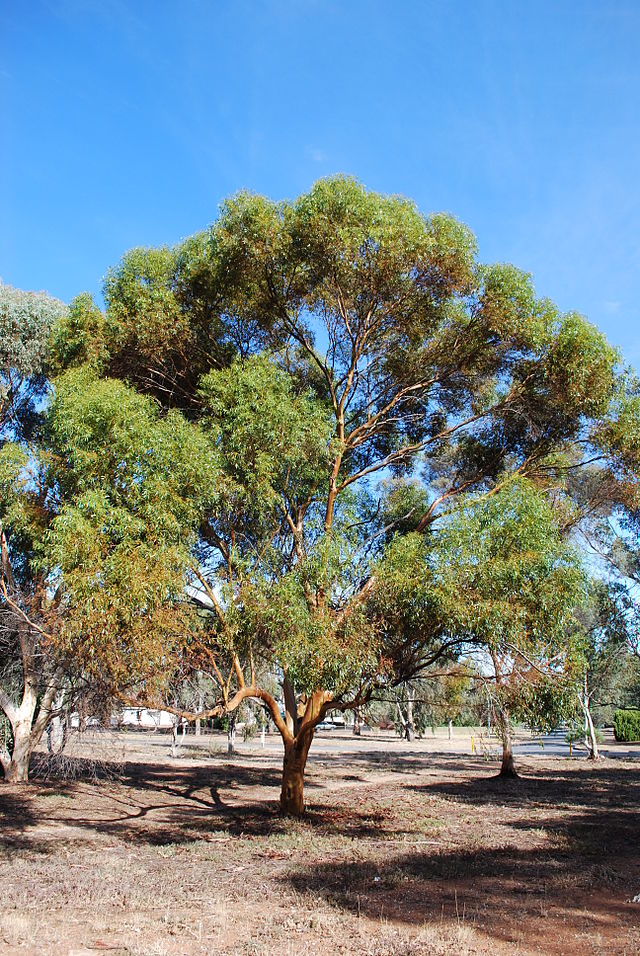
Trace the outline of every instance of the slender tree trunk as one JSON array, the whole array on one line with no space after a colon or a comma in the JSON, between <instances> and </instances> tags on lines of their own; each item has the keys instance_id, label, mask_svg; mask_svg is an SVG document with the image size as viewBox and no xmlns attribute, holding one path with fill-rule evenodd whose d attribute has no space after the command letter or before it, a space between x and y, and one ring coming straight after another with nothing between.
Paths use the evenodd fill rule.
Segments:
<instances>
[{"instance_id":1,"label":"slender tree trunk","mask_svg":"<svg viewBox=\"0 0 640 956\"><path fill-rule=\"evenodd\" d=\"M600 757L596 733L590 711L590 695L588 691L587 680L587 676L585 672L584 683L584 696L581 702L583 708L585 720L585 742L589 755L589 760L598 760Z\"/></svg>"},{"instance_id":2,"label":"slender tree trunk","mask_svg":"<svg viewBox=\"0 0 640 956\"><path fill-rule=\"evenodd\" d=\"M506 779L516 778L518 775L515 769L512 746L510 719L509 711L505 709L501 711L499 718L503 749L502 763L499 777Z\"/></svg>"},{"instance_id":3,"label":"slender tree trunk","mask_svg":"<svg viewBox=\"0 0 640 956\"><path fill-rule=\"evenodd\" d=\"M412 742L415 738L414 708L413 710L414 699L413 696L410 692L407 697L407 718L405 732L406 740Z\"/></svg>"},{"instance_id":4,"label":"slender tree trunk","mask_svg":"<svg viewBox=\"0 0 640 956\"><path fill-rule=\"evenodd\" d=\"M200 736L202 731L201 732L202 723L201 718L197 717L195 721L195 731L194 729L195 736ZM198 712L202 712L204 705L204 696L201 690L198 694Z\"/></svg>"},{"instance_id":5,"label":"slender tree trunk","mask_svg":"<svg viewBox=\"0 0 640 956\"><path fill-rule=\"evenodd\" d=\"M361 734L361 721L360 714L358 708L354 712L353 735L360 736Z\"/></svg>"},{"instance_id":6,"label":"slender tree trunk","mask_svg":"<svg viewBox=\"0 0 640 956\"><path fill-rule=\"evenodd\" d=\"M448 739L451 740L453 739L453 726L452 721L453 720L449 719L448 724Z\"/></svg>"},{"instance_id":7,"label":"slender tree trunk","mask_svg":"<svg viewBox=\"0 0 640 956\"><path fill-rule=\"evenodd\" d=\"M232 757L235 753L236 727L236 711L235 713L230 714L228 720L227 736L228 742L228 755Z\"/></svg>"},{"instance_id":8,"label":"slender tree trunk","mask_svg":"<svg viewBox=\"0 0 640 956\"><path fill-rule=\"evenodd\" d=\"M68 721L66 717L56 717L48 724L47 731L47 738L48 752L53 756L61 754L64 750L67 742L68 732Z\"/></svg>"},{"instance_id":9,"label":"slender tree trunk","mask_svg":"<svg viewBox=\"0 0 640 956\"><path fill-rule=\"evenodd\" d=\"M280 800L280 805L282 813L288 816L299 817L304 814L304 773L308 754L313 737L313 729L305 729L289 743L285 741L285 750L283 764L282 784Z\"/></svg>"},{"instance_id":10,"label":"slender tree trunk","mask_svg":"<svg viewBox=\"0 0 640 956\"><path fill-rule=\"evenodd\" d=\"M172 733L170 754L171 758L176 759L178 755L179 750L178 745L178 725L177 720L174 720L172 727Z\"/></svg>"},{"instance_id":11,"label":"slender tree trunk","mask_svg":"<svg viewBox=\"0 0 640 956\"><path fill-rule=\"evenodd\" d=\"M591 716L588 704L586 711L588 728L589 742L589 759L594 760L598 760L600 757L596 733Z\"/></svg>"}]
</instances>

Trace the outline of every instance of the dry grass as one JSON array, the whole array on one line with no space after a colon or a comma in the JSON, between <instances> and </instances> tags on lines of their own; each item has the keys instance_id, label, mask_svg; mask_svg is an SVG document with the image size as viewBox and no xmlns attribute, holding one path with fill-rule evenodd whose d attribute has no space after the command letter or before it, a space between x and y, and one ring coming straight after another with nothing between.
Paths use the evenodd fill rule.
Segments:
<instances>
[{"instance_id":1,"label":"dry grass","mask_svg":"<svg viewBox=\"0 0 640 956\"><path fill-rule=\"evenodd\" d=\"M276 756L255 751L231 762L205 753L172 762L156 744L129 756L118 779L39 781L25 788L0 787L2 907L0 911L0 950L7 954L83 954L107 952L120 956L192 956L216 953L226 956L294 956L321 953L380 956L503 954L575 954L635 956L640 950L640 906L627 901L640 890L640 861L637 845L640 764L608 760L598 767L549 759L528 762L524 779L508 786L487 778L492 768L471 756L380 751L367 742L359 754L317 756L310 766L307 793L309 812L305 821L282 820L275 805L279 768Z\"/></svg>"}]
</instances>

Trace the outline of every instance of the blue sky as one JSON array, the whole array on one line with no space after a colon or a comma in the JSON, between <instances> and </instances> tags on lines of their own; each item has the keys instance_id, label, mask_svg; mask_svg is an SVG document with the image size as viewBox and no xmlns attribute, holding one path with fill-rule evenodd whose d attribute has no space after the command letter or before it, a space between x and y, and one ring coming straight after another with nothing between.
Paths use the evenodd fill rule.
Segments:
<instances>
[{"instance_id":1,"label":"blue sky","mask_svg":"<svg viewBox=\"0 0 640 956\"><path fill-rule=\"evenodd\" d=\"M476 232L483 261L510 261L533 273L538 291L589 316L640 367L640 2L636 0L493 2L486 0L172 0L0 0L0 105L3 133L0 154L0 275L5 282L27 289L44 289L66 300L84 289L99 294L103 274L130 246L172 243L212 222L222 198L244 187L279 198L296 196L319 177L337 172L352 173L373 189L410 195L424 211L447 210L465 221Z\"/></svg>"}]
</instances>

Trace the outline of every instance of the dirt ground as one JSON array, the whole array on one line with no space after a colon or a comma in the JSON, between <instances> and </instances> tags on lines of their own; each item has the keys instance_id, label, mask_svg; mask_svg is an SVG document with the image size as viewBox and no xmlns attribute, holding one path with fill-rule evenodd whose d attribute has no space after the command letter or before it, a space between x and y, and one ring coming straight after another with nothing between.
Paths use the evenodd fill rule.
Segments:
<instances>
[{"instance_id":1,"label":"dirt ground","mask_svg":"<svg viewBox=\"0 0 640 956\"><path fill-rule=\"evenodd\" d=\"M221 751L222 742L188 739L179 759L170 759L166 738L114 735L107 744L86 742L68 760L78 779L66 782L50 777L16 789L0 785L0 953L139 956L349 954L384 956L496 954L637 955L640 951L640 904L631 901L640 891L640 762L608 759L592 767L586 761L544 757L520 759L521 779L506 785L494 779L495 761L461 752L368 739L341 749L336 739L310 758L306 791L309 813L303 822L283 820L277 812L280 755L275 747L249 747L231 760ZM106 755L112 763L94 767L91 753Z\"/></svg>"}]
</instances>

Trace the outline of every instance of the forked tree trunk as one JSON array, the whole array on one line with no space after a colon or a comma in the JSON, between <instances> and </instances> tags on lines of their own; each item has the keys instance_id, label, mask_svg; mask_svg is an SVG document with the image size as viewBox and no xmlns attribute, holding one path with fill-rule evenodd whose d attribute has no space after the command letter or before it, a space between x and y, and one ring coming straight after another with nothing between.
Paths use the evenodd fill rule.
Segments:
<instances>
[{"instance_id":1,"label":"forked tree trunk","mask_svg":"<svg viewBox=\"0 0 640 956\"><path fill-rule=\"evenodd\" d=\"M517 778L518 775L515 768L512 745L510 718L508 710L504 710L499 714L500 725L503 749L502 763L499 776L504 779L510 779Z\"/></svg>"},{"instance_id":2,"label":"forked tree trunk","mask_svg":"<svg viewBox=\"0 0 640 956\"><path fill-rule=\"evenodd\" d=\"M239 704L246 698L258 699L268 706L271 717L283 740L284 750L280 803L282 813L289 816L300 817L304 812L304 773L308 754L317 724L323 719L333 699L332 693L322 690L317 690L297 701L294 687L285 674L282 684L285 701L285 715L282 714L275 698L266 691L251 685L244 685L227 704L227 712L231 721Z\"/></svg>"},{"instance_id":3,"label":"forked tree trunk","mask_svg":"<svg viewBox=\"0 0 640 956\"><path fill-rule=\"evenodd\" d=\"M11 784L28 782L30 758L48 723L48 711L51 705L51 700L43 699L40 713L36 720L37 694L33 681L25 679L20 707L3 705L3 710L11 726L13 744L10 755L5 755L3 762L4 781Z\"/></svg>"},{"instance_id":4,"label":"forked tree trunk","mask_svg":"<svg viewBox=\"0 0 640 956\"><path fill-rule=\"evenodd\" d=\"M407 703L407 713L406 720L399 702L396 702L396 704L401 726L401 736L408 741L413 741L415 737L415 730L413 712L413 700L408 696Z\"/></svg>"},{"instance_id":5,"label":"forked tree trunk","mask_svg":"<svg viewBox=\"0 0 640 956\"><path fill-rule=\"evenodd\" d=\"M290 743L285 742L285 746L280 803L282 813L288 816L299 817L304 814L304 773L308 754L313 737L313 729L304 730Z\"/></svg>"}]
</instances>

